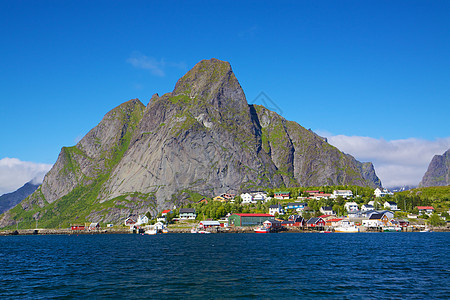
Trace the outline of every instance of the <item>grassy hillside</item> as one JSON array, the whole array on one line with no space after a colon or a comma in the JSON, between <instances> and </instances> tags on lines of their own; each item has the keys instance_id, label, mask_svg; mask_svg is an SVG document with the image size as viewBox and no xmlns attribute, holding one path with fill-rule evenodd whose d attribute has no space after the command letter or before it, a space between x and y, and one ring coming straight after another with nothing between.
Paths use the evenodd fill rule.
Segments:
<instances>
[{"instance_id":1,"label":"grassy hillside","mask_svg":"<svg viewBox=\"0 0 450 300\"><path fill-rule=\"evenodd\" d=\"M424 187L396 193L393 198L398 204L400 209L404 210L406 206L406 211L411 211L417 206L426 205L430 205L434 207L438 212L448 211L450 207L450 186L438 186L434 187Z\"/></svg>"},{"instance_id":2,"label":"grassy hillside","mask_svg":"<svg viewBox=\"0 0 450 300\"><path fill-rule=\"evenodd\" d=\"M427 187L417 188L410 190L397 193L396 194L407 196L419 196L423 198L427 198L431 200L445 199L450 199L450 186L438 186L434 187Z\"/></svg>"}]
</instances>

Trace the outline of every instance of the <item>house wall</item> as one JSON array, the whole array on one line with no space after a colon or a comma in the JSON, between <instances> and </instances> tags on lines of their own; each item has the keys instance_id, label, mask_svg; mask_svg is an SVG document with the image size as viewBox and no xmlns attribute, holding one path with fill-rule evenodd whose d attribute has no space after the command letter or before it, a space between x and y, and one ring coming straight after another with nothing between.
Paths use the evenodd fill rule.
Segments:
<instances>
[{"instance_id":1,"label":"house wall","mask_svg":"<svg viewBox=\"0 0 450 300\"><path fill-rule=\"evenodd\" d=\"M188 213L183 213L181 214L180 215L180 219L194 219L196 218L196 214Z\"/></svg>"},{"instance_id":2,"label":"house wall","mask_svg":"<svg viewBox=\"0 0 450 300\"><path fill-rule=\"evenodd\" d=\"M229 218L229 225L234 224L234 226L252 226L259 225L263 223L267 220L272 220L275 218L273 217L255 217L245 216L231 215Z\"/></svg>"}]
</instances>

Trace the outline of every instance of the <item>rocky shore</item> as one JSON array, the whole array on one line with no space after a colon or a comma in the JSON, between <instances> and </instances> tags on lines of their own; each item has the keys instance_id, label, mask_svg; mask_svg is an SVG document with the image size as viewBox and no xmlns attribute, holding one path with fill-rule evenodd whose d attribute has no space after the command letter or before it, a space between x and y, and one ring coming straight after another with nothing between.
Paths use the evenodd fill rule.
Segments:
<instances>
[{"instance_id":1,"label":"rocky shore","mask_svg":"<svg viewBox=\"0 0 450 300\"><path fill-rule=\"evenodd\" d=\"M137 233L125 228L113 228L94 230L85 230L75 231L68 228L62 229L28 229L8 230L0 231L0 236L21 235L75 235L98 234L130 234ZM228 228L210 228L206 230L212 233L253 233L254 227L232 227ZM313 233L319 231L296 228L286 228L278 233ZM179 227L169 228L169 233L191 233L191 228ZM436 232L450 232L450 227L431 227L430 230ZM369 232L364 227L360 227L360 232ZM408 231L405 232L419 232L417 231Z\"/></svg>"}]
</instances>

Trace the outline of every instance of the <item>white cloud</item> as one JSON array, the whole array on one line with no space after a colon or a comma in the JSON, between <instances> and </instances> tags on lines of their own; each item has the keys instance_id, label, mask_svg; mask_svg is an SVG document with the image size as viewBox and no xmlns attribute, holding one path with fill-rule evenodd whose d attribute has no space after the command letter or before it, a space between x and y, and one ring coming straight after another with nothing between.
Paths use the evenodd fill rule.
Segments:
<instances>
[{"instance_id":1,"label":"white cloud","mask_svg":"<svg viewBox=\"0 0 450 300\"><path fill-rule=\"evenodd\" d=\"M413 138L389 141L384 139L377 139L369 137L355 136L335 135L325 132L321 132L318 134L327 137L329 143L346 153L350 154L360 161L369 161L373 163L377 174L385 187L389 187L407 185L417 185L421 180L430 162L434 155L440 155L450 148L450 137L437 139L432 141Z\"/></svg>"},{"instance_id":2,"label":"white cloud","mask_svg":"<svg viewBox=\"0 0 450 300\"><path fill-rule=\"evenodd\" d=\"M15 191L29 181L33 181L34 184L42 183L44 176L50 169L53 165L48 164L29 162L22 161L16 158L4 158L0 160L0 195L11 192Z\"/></svg>"},{"instance_id":3,"label":"white cloud","mask_svg":"<svg viewBox=\"0 0 450 300\"><path fill-rule=\"evenodd\" d=\"M168 62L163 59L158 60L152 57L149 57L135 50L131 55L126 61L134 67L136 68L148 70L154 75L161 77L165 77L165 69L168 67L174 67L180 69L186 69L185 63Z\"/></svg>"}]
</instances>

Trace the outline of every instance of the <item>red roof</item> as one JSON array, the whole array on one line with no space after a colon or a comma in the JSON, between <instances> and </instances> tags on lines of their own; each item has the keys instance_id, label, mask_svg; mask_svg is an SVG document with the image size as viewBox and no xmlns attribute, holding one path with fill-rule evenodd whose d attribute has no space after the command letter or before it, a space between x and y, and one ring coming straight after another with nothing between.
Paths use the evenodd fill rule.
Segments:
<instances>
[{"instance_id":1,"label":"red roof","mask_svg":"<svg viewBox=\"0 0 450 300\"><path fill-rule=\"evenodd\" d=\"M435 209L431 206L417 206L417 209L422 210L420 209L425 210L429 209L433 210Z\"/></svg>"},{"instance_id":2,"label":"red roof","mask_svg":"<svg viewBox=\"0 0 450 300\"><path fill-rule=\"evenodd\" d=\"M274 217L274 216L270 214L256 213L237 213L234 215L237 215L243 217Z\"/></svg>"},{"instance_id":3,"label":"red roof","mask_svg":"<svg viewBox=\"0 0 450 300\"><path fill-rule=\"evenodd\" d=\"M329 216L330 215L322 215L318 217L322 218L325 218Z\"/></svg>"},{"instance_id":4,"label":"red roof","mask_svg":"<svg viewBox=\"0 0 450 300\"><path fill-rule=\"evenodd\" d=\"M326 222L338 222L344 219L340 218L337 218L335 219L330 219Z\"/></svg>"},{"instance_id":5,"label":"red roof","mask_svg":"<svg viewBox=\"0 0 450 300\"><path fill-rule=\"evenodd\" d=\"M172 211L169 209L167 210L163 210L162 213L165 214L163 213L168 213Z\"/></svg>"}]
</instances>

